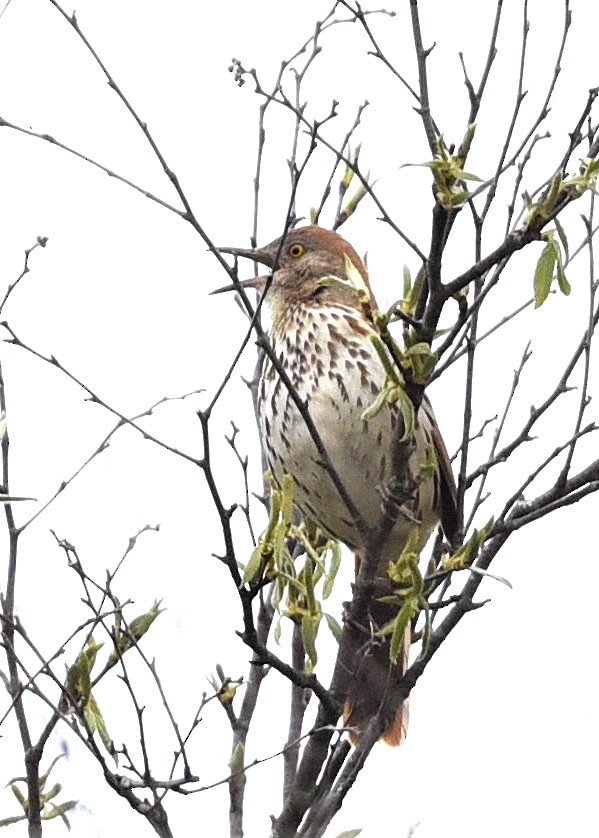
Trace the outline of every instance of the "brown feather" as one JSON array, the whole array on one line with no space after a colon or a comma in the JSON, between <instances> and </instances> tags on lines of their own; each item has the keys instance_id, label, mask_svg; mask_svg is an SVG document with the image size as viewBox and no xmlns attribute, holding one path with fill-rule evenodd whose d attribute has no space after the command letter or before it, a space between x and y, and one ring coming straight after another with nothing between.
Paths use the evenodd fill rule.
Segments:
<instances>
[{"instance_id":1,"label":"brown feather","mask_svg":"<svg viewBox=\"0 0 599 838\"><path fill-rule=\"evenodd\" d=\"M462 523L458 507L458 496L456 484L449 455L437 423L433 416L431 433L436 454L439 471L440 509L441 523L446 537L453 546L460 534ZM426 406L432 414L432 409L427 401Z\"/></svg>"},{"instance_id":2,"label":"brown feather","mask_svg":"<svg viewBox=\"0 0 599 838\"><path fill-rule=\"evenodd\" d=\"M392 605L375 601L370 606L371 626L367 628L351 626L346 627L350 634L351 646L347 661L352 673L350 689L343 711L344 724L350 729L350 739L354 745L359 742L360 733L379 712L386 693L394 684L399 682L407 670L411 636L411 626L406 629L402 652L396 664L391 663L389 653L389 638L375 638L374 632L393 619L397 614L397 608ZM397 708L392 720L383 732L380 737L387 745L396 746L402 744L406 737L408 722L408 699Z\"/></svg>"}]
</instances>

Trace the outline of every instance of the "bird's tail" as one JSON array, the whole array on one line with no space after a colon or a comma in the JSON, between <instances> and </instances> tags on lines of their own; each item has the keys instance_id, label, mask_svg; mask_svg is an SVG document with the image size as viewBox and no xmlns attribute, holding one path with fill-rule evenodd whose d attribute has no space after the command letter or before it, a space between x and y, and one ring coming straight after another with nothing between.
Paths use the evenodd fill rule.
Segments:
<instances>
[{"instance_id":1,"label":"bird's tail","mask_svg":"<svg viewBox=\"0 0 599 838\"><path fill-rule=\"evenodd\" d=\"M396 663L392 664L390 660L390 634L378 638L375 633L397 615L397 606L375 600L370 604L370 615L372 623L370 627L354 626L349 627L352 637L351 659L348 655L348 665L352 673L351 685L343 714L344 724L353 729L350 733L350 738L354 745L358 743L361 732L378 713L385 698L396 683L401 680L407 668L412 628L408 625L405 632L403 648ZM393 718L382 734L381 739L391 746L401 745L406 736L408 721L408 700L406 699L395 710Z\"/></svg>"}]
</instances>

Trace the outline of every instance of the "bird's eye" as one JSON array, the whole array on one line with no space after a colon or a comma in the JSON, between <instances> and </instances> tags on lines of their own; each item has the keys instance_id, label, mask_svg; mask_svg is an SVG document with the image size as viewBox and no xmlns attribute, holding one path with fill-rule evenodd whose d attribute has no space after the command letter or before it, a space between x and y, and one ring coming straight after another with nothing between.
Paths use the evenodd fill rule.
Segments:
<instances>
[{"instance_id":1,"label":"bird's eye","mask_svg":"<svg viewBox=\"0 0 599 838\"><path fill-rule=\"evenodd\" d=\"M289 255L293 258L298 258L302 256L305 251L304 247L298 243L294 243L289 247L288 251Z\"/></svg>"}]
</instances>

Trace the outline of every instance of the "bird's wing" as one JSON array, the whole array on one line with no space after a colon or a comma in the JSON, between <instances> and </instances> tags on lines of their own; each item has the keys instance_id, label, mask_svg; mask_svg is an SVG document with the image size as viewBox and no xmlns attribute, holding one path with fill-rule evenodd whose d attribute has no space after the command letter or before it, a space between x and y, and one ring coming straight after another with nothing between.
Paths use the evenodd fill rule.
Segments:
<instances>
[{"instance_id":1,"label":"bird's wing","mask_svg":"<svg viewBox=\"0 0 599 838\"><path fill-rule=\"evenodd\" d=\"M426 411L431 421L431 432L439 469L440 513L441 521L446 538L453 544L461 529L461 518L458 508L457 488L450 458L436 420L429 399L425 396L422 403L422 409Z\"/></svg>"}]
</instances>

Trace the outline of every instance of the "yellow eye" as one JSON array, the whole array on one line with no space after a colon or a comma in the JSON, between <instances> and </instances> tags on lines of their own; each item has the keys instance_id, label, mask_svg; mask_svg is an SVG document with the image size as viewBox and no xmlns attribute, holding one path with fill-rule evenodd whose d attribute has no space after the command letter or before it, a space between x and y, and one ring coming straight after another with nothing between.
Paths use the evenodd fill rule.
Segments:
<instances>
[{"instance_id":1,"label":"yellow eye","mask_svg":"<svg viewBox=\"0 0 599 838\"><path fill-rule=\"evenodd\" d=\"M302 256L305 251L304 247L300 243L295 243L290 246L288 250L288 254L293 258L298 258Z\"/></svg>"}]
</instances>

